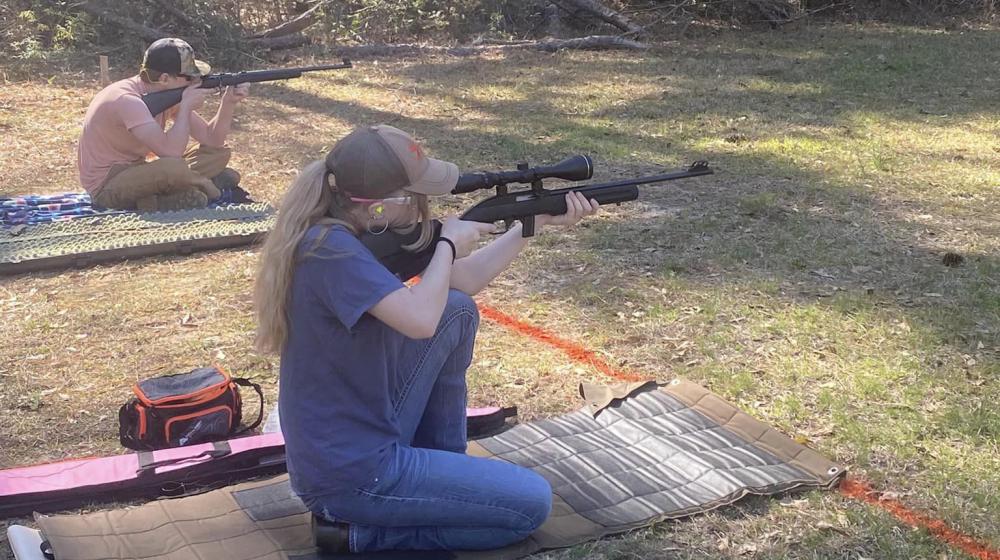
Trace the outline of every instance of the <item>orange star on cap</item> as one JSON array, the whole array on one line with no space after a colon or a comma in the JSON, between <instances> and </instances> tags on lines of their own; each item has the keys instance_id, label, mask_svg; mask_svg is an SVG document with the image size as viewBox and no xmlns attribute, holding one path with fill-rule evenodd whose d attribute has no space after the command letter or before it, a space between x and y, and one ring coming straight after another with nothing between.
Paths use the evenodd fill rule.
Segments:
<instances>
[{"instance_id":1,"label":"orange star on cap","mask_svg":"<svg viewBox=\"0 0 1000 560\"><path fill-rule=\"evenodd\" d=\"M424 157L420 145L414 142L409 145L408 149L415 154L418 160Z\"/></svg>"}]
</instances>

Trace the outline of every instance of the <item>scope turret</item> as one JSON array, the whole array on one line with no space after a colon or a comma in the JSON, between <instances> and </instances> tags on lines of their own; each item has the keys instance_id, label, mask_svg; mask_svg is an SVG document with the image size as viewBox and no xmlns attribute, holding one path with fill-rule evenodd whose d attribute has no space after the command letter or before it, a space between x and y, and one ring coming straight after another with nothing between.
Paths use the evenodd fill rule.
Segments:
<instances>
[{"instance_id":1,"label":"scope turret","mask_svg":"<svg viewBox=\"0 0 1000 560\"><path fill-rule=\"evenodd\" d=\"M541 166L530 168L525 164L519 164L517 171L463 173L459 178L455 188L451 192L457 194L471 192L476 190L502 186L512 183L528 183L535 184L546 178L558 178L573 181L590 179L593 174L593 162L589 156L576 155L550 166Z\"/></svg>"}]
</instances>

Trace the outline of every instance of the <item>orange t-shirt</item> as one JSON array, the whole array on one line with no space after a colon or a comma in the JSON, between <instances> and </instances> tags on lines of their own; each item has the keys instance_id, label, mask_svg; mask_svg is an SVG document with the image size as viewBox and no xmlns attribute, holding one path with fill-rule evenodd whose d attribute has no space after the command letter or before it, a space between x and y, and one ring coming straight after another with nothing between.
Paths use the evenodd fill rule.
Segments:
<instances>
[{"instance_id":1,"label":"orange t-shirt","mask_svg":"<svg viewBox=\"0 0 1000 560\"><path fill-rule=\"evenodd\" d=\"M137 75L110 84L97 94L90 104L84 118L82 132L78 145L78 163L80 182L91 195L95 195L103 185L112 165L142 162L151 150L137 139L129 130L154 121L165 129L165 114L155 119L141 99L141 95L148 93L146 85Z\"/></svg>"}]
</instances>

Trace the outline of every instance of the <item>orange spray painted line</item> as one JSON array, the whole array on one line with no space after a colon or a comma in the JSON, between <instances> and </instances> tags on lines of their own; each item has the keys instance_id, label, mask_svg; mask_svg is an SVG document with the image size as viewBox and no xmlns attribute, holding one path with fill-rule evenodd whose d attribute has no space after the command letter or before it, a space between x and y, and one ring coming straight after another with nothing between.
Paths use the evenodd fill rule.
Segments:
<instances>
[{"instance_id":1,"label":"orange spray painted line","mask_svg":"<svg viewBox=\"0 0 1000 560\"><path fill-rule=\"evenodd\" d=\"M982 560L1000 560L1000 552L991 549L989 545L957 531L949 527L945 522L911 510L897 500L883 497L866 482L850 477L842 482L839 489L842 495L860 501L876 506L886 511L902 522L913 527L924 528L936 538L963 551L973 557Z\"/></svg>"},{"instance_id":2,"label":"orange spray painted line","mask_svg":"<svg viewBox=\"0 0 1000 560\"><path fill-rule=\"evenodd\" d=\"M897 500L883 498L865 482L852 477L844 480L839 487L840 493L846 497L879 507L892 515L900 521L910 526L924 528L940 541L957 548L979 560L1000 560L1000 552L992 549L989 545L950 528L945 522L911 510ZM603 360L594 352L580 345L556 336L549 332L485 305L479 304L479 309L482 316L510 329L563 351L575 362L591 366L612 378L625 381L640 381L648 378L633 373L619 371Z\"/></svg>"},{"instance_id":3,"label":"orange spray painted line","mask_svg":"<svg viewBox=\"0 0 1000 560\"><path fill-rule=\"evenodd\" d=\"M499 324L532 338L564 351L573 361L591 366L610 377L624 381L641 381L649 378L630 373L618 371L592 351L585 348L575 343L558 337L540 328L536 327L488 306L479 305L479 310L481 315Z\"/></svg>"}]
</instances>

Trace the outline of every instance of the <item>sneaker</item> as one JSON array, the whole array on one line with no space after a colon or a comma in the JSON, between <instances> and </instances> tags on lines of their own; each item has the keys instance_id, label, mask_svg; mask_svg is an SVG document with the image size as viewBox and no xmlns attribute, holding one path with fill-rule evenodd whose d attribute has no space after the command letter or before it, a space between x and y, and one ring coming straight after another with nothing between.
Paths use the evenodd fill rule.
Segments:
<instances>
[{"instance_id":1,"label":"sneaker","mask_svg":"<svg viewBox=\"0 0 1000 560\"><path fill-rule=\"evenodd\" d=\"M250 197L249 193L238 186L230 188L222 189L220 197L218 199L212 200L210 202L217 205L240 204L253 203L256 202Z\"/></svg>"},{"instance_id":2,"label":"sneaker","mask_svg":"<svg viewBox=\"0 0 1000 560\"><path fill-rule=\"evenodd\" d=\"M241 179L240 173L233 169L227 167L220 173L211 179L217 188L221 191L234 188L238 185Z\"/></svg>"},{"instance_id":3,"label":"sneaker","mask_svg":"<svg viewBox=\"0 0 1000 560\"><path fill-rule=\"evenodd\" d=\"M341 554L350 553L349 536L349 524L341 522L331 522L314 514L312 516L312 528L316 546L322 553L333 554Z\"/></svg>"}]
</instances>

